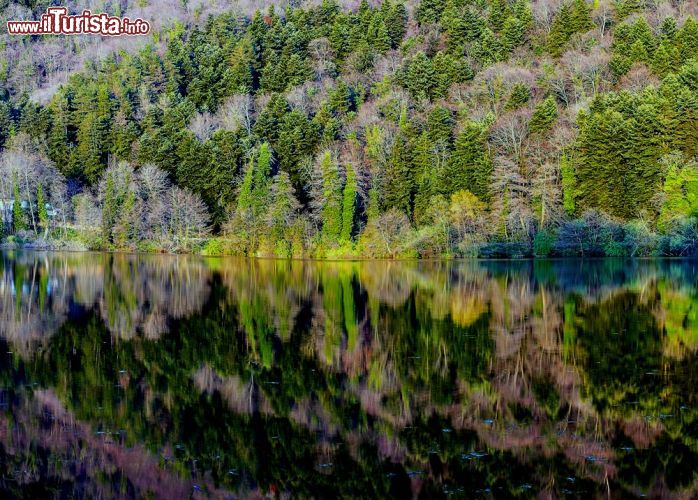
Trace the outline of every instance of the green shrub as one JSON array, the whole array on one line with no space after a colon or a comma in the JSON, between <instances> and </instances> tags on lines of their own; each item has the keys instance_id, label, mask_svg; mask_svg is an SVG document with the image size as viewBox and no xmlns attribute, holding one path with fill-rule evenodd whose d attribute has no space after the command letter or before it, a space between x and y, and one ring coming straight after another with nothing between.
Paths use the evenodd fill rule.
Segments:
<instances>
[{"instance_id":1,"label":"green shrub","mask_svg":"<svg viewBox=\"0 0 698 500\"><path fill-rule=\"evenodd\" d=\"M533 243L533 250L534 256L539 257L547 257L551 255L555 241L555 235L551 232L546 230L542 230L536 234Z\"/></svg>"}]
</instances>

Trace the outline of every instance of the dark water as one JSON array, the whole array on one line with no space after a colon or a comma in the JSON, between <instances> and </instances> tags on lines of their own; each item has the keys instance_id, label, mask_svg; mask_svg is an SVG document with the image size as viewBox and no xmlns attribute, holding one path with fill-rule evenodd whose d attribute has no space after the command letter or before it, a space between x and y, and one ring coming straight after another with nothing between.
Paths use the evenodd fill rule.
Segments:
<instances>
[{"instance_id":1,"label":"dark water","mask_svg":"<svg viewBox=\"0 0 698 500\"><path fill-rule=\"evenodd\" d=\"M272 495L299 497L577 497L636 496L696 498L698 490L698 361L698 261L675 261L423 262L313 263L90 254L4 253L0 262L0 487L3 496L50 497L242 497Z\"/></svg>"}]
</instances>

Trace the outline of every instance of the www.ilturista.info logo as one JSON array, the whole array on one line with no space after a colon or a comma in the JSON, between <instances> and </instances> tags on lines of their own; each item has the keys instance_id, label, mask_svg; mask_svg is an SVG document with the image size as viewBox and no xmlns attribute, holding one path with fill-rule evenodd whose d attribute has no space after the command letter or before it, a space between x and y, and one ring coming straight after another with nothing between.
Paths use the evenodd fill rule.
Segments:
<instances>
[{"instance_id":1,"label":"www.ilturista.info logo","mask_svg":"<svg viewBox=\"0 0 698 500\"><path fill-rule=\"evenodd\" d=\"M56 34L70 35L85 34L95 34L107 36L138 35L148 34L150 30L150 25L146 20L114 17L104 13L94 14L87 9L78 15L68 15L66 7L51 7L36 21L7 21L8 33L12 35L33 35Z\"/></svg>"}]
</instances>

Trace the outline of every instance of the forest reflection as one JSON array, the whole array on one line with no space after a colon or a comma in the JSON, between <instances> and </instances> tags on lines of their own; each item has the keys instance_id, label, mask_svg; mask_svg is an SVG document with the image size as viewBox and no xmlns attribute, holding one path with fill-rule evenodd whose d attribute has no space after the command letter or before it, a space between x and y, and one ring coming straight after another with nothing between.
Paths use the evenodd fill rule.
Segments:
<instances>
[{"instance_id":1,"label":"forest reflection","mask_svg":"<svg viewBox=\"0 0 698 500\"><path fill-rule=\"evenodd\" d=\"M422 262L322 262L216 259L177 256L33 253L3 253L0 286L1 374L0 452L5 492L48 491L91 496L162 496L290 493L296 496L409 497L453 494L489 496L639 495L695 497L698 492L698 426L695 387L698 380L698 262L679 260L588 260Z\"/></svg>"}]
</instances>

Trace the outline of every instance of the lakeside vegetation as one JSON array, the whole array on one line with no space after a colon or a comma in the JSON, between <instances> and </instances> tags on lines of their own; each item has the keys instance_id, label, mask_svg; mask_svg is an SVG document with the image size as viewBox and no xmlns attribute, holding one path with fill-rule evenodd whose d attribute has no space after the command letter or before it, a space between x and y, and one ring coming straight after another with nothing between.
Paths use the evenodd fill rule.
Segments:
<instances>
[{"instance_id":1,"label":"lakeside vegetation","mask_svg":"<svg viewBox=\"0 0 698 500\"><path fill-rule=\"evenodd\" d=\"M698 253L698 9L691 2L573 1L443 0L364 2L356 4L328 1L245 15L224 10L206 18L192 16L162 26L144 46L90 59L40 103L26 92L35 77L9 57L0 70L0 196L5 244L116 250L196 252L212 255L341 258L692 255ZM27 15L39 14L47 5L31 1ZM40 43L29 38L1 46L6 56L16 43ZM125 16L135 6L120 1ZM40 64L37 74L51 70Z\"/></svg>"}]
</instances>

